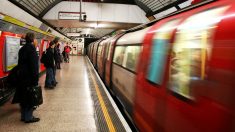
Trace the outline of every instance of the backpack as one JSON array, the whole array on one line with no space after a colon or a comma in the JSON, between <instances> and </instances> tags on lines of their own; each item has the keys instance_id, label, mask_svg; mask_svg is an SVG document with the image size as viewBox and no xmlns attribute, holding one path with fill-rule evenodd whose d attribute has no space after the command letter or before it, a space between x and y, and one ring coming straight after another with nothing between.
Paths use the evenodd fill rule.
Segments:
<instances>
[{"instance_id":1,"label":"backpack","mask_svg":"<svg viewBox=\"0 0 235 132\"><path fill-rule=\"evenodd\" d=\"M45 50L42 54L40 61L41 63L45 64L47 61L47 59L48 61L46 52Z\"/></svg>"},{"instance_id":2,"label":"backpack","mask_svg":"<svg viewBox=\"0 0 235 132\"><path fill-rule=\"evenodd\" d=\"M65 50L66 53L69 53L70 52L70 48L68 46Z\"/></svg>"}]
</instances>

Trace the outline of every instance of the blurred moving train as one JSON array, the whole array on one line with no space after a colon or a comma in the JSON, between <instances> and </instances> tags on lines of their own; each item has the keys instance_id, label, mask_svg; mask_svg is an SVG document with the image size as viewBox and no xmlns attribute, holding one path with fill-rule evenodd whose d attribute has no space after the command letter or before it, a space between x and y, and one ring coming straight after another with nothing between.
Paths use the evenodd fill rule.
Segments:
<instances>
[{"instance_id":1,"label":"blurred moving train","mask_svg":"<svg viewBox=\"0 0 235 132\"><path fill-rule=\"evenodd\" d=\"M173 15L157 20L154 24L146 28L137 31L120 34L106 39L102 39L92 43L88 47L88 56L94 66L103 80L105 84L114 96L116 96L129 116L140 131L148 132L155 131L180 132L199 132L203 131L210 132L228 132L235 131L235 32L235 0L219 0L212 2L206 2L186 8Z\"/></svg>"}]
</instances>

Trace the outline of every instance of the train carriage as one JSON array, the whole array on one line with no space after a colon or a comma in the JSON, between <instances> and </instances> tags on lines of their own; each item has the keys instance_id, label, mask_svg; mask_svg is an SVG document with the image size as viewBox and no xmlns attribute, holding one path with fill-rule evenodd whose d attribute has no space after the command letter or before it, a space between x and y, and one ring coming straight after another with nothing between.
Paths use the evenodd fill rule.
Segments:
<instances>
[{"instance_id":1,"label":"train carriage","mask_svg":"<svg viewBox=\"0 0 235 132\"><path fill-rule=\"evenodd\" d=\"M93 58L94 50L94 46L96 42L93 42L91 45L91 46L90 59L93 64Z\"/></svg>"},{"instance_id":2,"label":"train carriage","mask_svg":"<svg viewBox=\"0 0 235 132\"><path fill-rule=\"evenodd\" d=\"M103 79L104 81L105 67L105 60L107 57L106 50L108 50L107 45L106 47L107 43L107 39L105 40L103 40L99 45L97 55L97 69L99 74L102 80Z\"/></svg>"},{"instance_id":3,"label":"train carriage","mask_svg":"<svg viewBox=\"0 0 235 132\"><path fill-rule=\"evenodd\" d=\"M98 52L98 48L100 44L103 40L104 39L101 39L99 40L94 43L93 50L93 54L92 59L93 61L92 62L95 68L97 69L97 62Z\"/></svg>"},{"instance_id":4,"label":"train carriage","mask_svg":"<svg viewBox=\"0 0 235 132\"><path fill-rule=\"evenodd\" d=\"M91 58L92 55L93 45L94 42L90 43L92 44L89 44L88 56L91 61L92 56Z\"/></svg>"},{"instance_id":5,"label":"train carriage","mask_svg":"<svg viewBox=\"0 0 235 132\"><path fill-rule=\"evenodd\" d=\"M235 81L232 80L235 78L235 23L235 1L231 0L220 0L216 1L206 1L189 7L167 17L156 21L151 27L115 36L107 39L104 43L104 50L105 75L104 82L121 103L124 109L128 112L129 116L140 131L165 131L172 132L176 131L183 132L196 132L200 131L217 132L223 131L230 132L235 131L235 98L233 97L235 92ZM98 63L98 69L102 67Z\"/></svg>"},{"instance_id":6,"label":"train carriage","mask_svg":"<svg viewBox=\"0 0 235 132\"><path fill-rule=\"evenodd\" d=\"M145 35L149 28L145 28L145 29L134 32L128 33L124 35L119 39L118 39L116 44L115 47L113 60L112 67L112 88L117 97L119 98L121 103L123 104L125 109L129 112L130 115L132 115L132 109L134 102L135 87L136 71L139 55L142 49L142 42Z\"/></svg>"},{"instance_id":7,"label":"train carriage","mask_svg":"<svg viewBox=\"0 0 235 132\"><path fill-rule=\"evenodd\" d=\"M156 23L154 27L147 35L143 45L145 49L141 57L141 61L136 83L137 84L135 106L135 120L137 125L141 131L157 131L155 130L170 131L231 131L234 120L234 99L232 95L235 86L231 79L235 77L234 70L234 59L231 59L235 52L234 45L235 35L235 30L229 30L235 29L233 25L227 26L235 19L230 17L232 11L234 14L234 2L225 0L212 3L163 20ZM223 28L219 27L229 27L230 29ZM167 28L163 29L165 25Z\"/></svg>"},{"instance_id":8,"label":"train carriage","mask_svg":"<svg viewBox=\"0 0 235 132\"><path fill-rule=\"evenodd\" d=\"M110 88L111 89L112 89L111 84L111 77L112 61L113 57L114 49L116 42L123 34L124 33L119 33L121 34L118 34L112 37L107 41L105 42L107 43L106 46L107 51L106 49L105 60L105 82L106 86Z\"/></svg>"}]
</instances>

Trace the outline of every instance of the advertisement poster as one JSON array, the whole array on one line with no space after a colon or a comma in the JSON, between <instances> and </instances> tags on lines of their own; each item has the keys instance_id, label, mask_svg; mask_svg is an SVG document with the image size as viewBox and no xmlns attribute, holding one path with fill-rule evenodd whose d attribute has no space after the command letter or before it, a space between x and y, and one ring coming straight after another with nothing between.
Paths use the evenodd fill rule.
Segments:
<instances>
[{"instance_id":1,"label":"advertisement poster","mask_svg":"<svg viewBox=\"0 0 235 132\"><path fill-rule=\"evenodd\" d=\"M18 54L20 47L20 38L8 36L6 36L5 47L5 71L10 71L13 67L17 65L18 61Z\"/></svg>"}]
</instances>

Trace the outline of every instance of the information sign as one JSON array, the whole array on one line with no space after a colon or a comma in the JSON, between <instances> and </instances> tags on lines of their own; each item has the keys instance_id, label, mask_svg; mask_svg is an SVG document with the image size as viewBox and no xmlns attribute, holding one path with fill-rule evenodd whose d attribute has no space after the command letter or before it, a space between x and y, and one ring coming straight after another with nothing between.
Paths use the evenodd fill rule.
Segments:
<instances>
[{"instance_id":1,"label":"information sign","mask_svg":"<svg viewBox=\"0 0 235 132\"><path fill-rule=\"evenodd\" d=\"M16 37L8 36L6 36L5 47L5 70L6 72L11 70L13 67L17 65L18 61L18 54L20 47L20 38Z\"/></svg>"}]
</instances>

